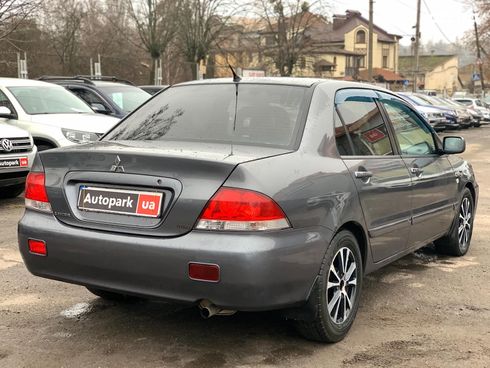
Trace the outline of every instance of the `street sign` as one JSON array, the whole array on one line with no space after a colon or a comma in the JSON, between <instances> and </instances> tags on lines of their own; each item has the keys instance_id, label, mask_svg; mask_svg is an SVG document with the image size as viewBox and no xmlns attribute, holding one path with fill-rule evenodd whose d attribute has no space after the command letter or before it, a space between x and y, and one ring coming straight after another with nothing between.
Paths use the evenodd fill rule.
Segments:
<instances>
[{"instance_id":1,"label":"street sign","mask_svg":"<svg viewBox=\"0 0 490 368\"><path fill-rule=\"evenodd\" d=\"M481 79L480 74L475 72L474 72L472 76L472 80L475 81L480 81Z\"/></svg>"}]
</instances>

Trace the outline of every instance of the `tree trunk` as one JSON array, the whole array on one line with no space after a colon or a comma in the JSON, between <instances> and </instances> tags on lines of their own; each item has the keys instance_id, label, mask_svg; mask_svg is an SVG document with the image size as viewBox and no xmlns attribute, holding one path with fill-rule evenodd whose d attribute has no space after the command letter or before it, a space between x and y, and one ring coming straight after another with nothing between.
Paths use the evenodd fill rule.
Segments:
<instances>
[{"instance_id":1,"label":"tree trunk","mask_svg":"<svg viewBox=\"0 0 490 368\"><path fill-rule=\"evenodd\" d=\"M156 74L155 66L158 60L158 56L157 58L152 57L151 62L149 76L149 83L147 84L153 85L155 81L155 72Z\"/></svg>"}]
</instances>

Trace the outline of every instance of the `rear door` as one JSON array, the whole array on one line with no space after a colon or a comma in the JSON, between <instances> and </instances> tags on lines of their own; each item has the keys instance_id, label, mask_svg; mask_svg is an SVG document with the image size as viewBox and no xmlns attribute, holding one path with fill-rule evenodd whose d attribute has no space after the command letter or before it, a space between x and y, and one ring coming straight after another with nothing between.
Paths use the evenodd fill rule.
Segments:
<instances>
[{"instance_id":1,"label":"rear door","mask_svg":"<svg viewBox=\"0 0 490 368\"><path fill-rule=\"evenodd\" d=\"M380 93L380 102L387 114L392 124L399 151L412 177L412 219L413 225L409 239L409 245L413 246L430 241L444 233L448 230L454 216L454 204L456 200L458 182L446 154L441 156L435 137L435 133L409 106L399 99L389 94Z\"/></svg>"},{"instance_id":2,"label":"rear door","mask_svg":"<svg viewBox=\"0 0 490 368\"><path fill-rule=\"evenodd\" d=\"M410 205L411 181L410 175L403 159L395 153L395 146L376 100L377 96L374 91L365 89L345 89L337 92L335 101L336 109L336 128L337 146L341 155L351 174L356 185L369 234L373 257L376 263L405 250L410 229L411 209Z\"/></svg>"}]
</instances>

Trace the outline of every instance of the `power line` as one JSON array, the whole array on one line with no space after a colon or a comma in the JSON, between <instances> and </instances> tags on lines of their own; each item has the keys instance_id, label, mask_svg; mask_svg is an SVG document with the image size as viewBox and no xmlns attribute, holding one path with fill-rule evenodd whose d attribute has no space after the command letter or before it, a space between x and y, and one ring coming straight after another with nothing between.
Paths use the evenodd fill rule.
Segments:
<instances>
[{"instance_id":1,"label":"power line","mask_svg":"<svg viewBox=\"0 0 490 368\"><path fill-rule=\"evenodd\" d=\"M446 40L449 43L455 46L457 46L454 42L449 39L449 38L444 32L437 22L430 9L427 4L426 0L422 0L426 9L431 17L435 25L441 34Z\"/></svg>"}]
</instances>

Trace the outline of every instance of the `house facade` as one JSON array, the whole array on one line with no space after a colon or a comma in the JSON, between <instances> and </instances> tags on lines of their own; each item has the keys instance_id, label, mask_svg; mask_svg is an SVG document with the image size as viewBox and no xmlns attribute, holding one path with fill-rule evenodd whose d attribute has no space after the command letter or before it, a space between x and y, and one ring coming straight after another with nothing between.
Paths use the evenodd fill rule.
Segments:
<instances>
[{"instance_id":1,"label":"house facade","mask_svg":"<svg viewBox=\"0 0 490 368\"><path fill-rule=\"evenodd\" d=\"M302 77L316 77L352 80L360 80L368 66L369 21L357 11L349 10L345 14L335 15L332 22L318 15L312 14L304 35L307 39L308 45L296 63L292 75ZM270 54L270 50L274 50L275 46L273 30L260 22L254 23L247 19L241 18L234 27L242 32L238 37L231 37L223 43L220 51L214 55L213 63L217 65L233 62L234 66L244 69L261 71L270 76L280 75ZM392 34L375 25L373 35L373 68L385 70L394 73L398 72L399 35Z\"/></svg>"},{"instance_id":2,"label":"house facade","mask_svg":"<svg viewBox=\"0 0 490 368\"><path fill-rule=\"evenodd\" d=\"M419 58L419 71L417 74L417 89L433 90L444 95L451 95L459 88L458 74L459 68L458 55L421 55ZM400 72L409 83L409 88L413 87L413 82L415 74L414 58L411 56L402 56L399 58L400 68Z\"/></svg>"}]
</instances>

